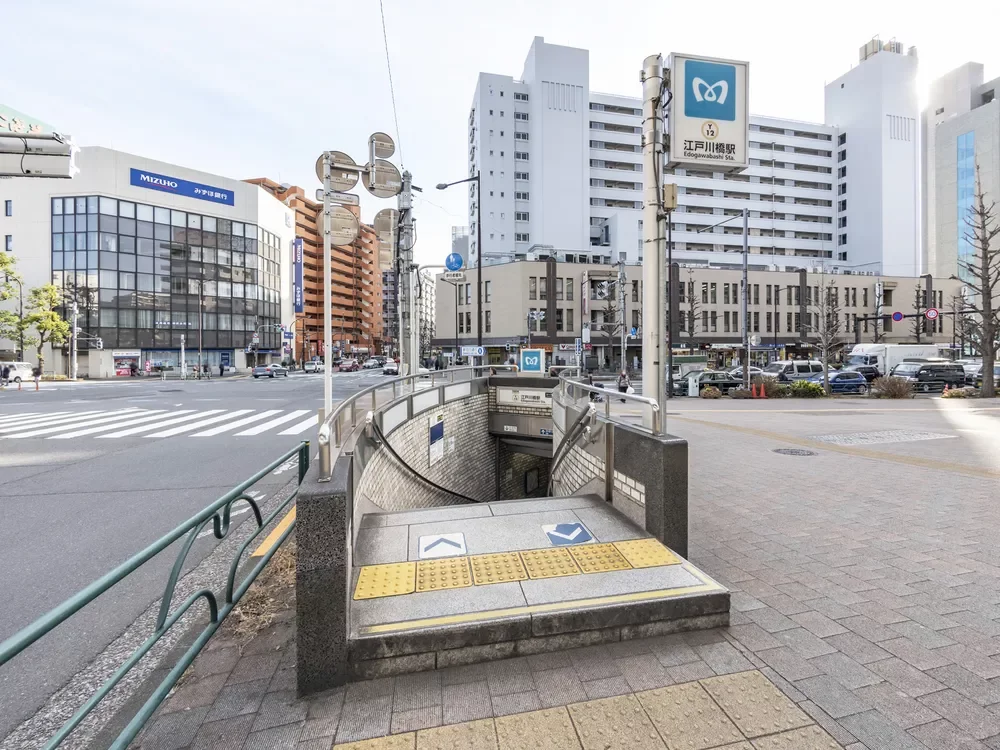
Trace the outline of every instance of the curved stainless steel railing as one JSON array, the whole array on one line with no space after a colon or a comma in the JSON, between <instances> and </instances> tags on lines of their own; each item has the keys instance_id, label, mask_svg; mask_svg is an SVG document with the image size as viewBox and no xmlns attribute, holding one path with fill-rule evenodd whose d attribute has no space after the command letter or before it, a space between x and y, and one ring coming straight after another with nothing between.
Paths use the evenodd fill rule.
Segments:
<instances>
[{"instance_id":1,"label":"curved stainless steel railing","mask_svg":"<svg viewBox=\"0 0 1000 750\"><path fill-rule=\"evenodd\" d=\"M456 382L455 373L470 373L469 381L475 378L478 372L485 370L494 370L517 371L518 367L511 365L479 365L475 366L455 367L449 369L401 376L380 382L359 391L338 404L330 415L325 415L320 426L318 435L319 453L319 482L329 481L332 475L334 449L341 447L343 440L343 414L350 413L349 436L357 426L357 404L363 398L370 395L372 412L377 408L378 391L391 387L392 391L392 402L405 390L405 384L412 384L412 391L417 391L417 381L428 381L431 388L442 382Z\"/></svg>"},{"instance_id":2,"label":"curved stainless steel railing","mask_svg":"<svg viewBox=\"0 0 1000 750\"><path fill-rule=\"evenodd\" d=\"M564 366L559 373L560 384L564 386L569 397L573 397L572 389L579 389L585 392L602 396L604 405L604 417L611 421L612 415L610 407L612 398L621 399L642 404L648 407L651 413L651 430L654 435L662 435L662 416L659 404L656 399L648 397L625 393L598 387L582 381L569 378L569 371L579 369L571 366Z\"/></svg>"}]
</instances>

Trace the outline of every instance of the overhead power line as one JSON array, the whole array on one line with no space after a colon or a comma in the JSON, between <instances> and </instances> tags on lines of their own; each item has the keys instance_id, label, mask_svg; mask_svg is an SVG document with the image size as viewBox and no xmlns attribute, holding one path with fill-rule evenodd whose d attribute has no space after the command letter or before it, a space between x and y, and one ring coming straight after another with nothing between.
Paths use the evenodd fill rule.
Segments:
<instances>
[{"instance_id":1,"label":"overhead power line","mask_svg":"<svg viewBox=\"0 0 1000 750\"><path fill-rule=\"evenodd\" d=\"M403 152L401 144L401 136L398 121L398 117L396 105L389 53L384 12L383 0L380 0L380 9L386 58L394 120L395 124L397 146L399 151L401 168L404 165Z\"/></svg>"}]
</instances>

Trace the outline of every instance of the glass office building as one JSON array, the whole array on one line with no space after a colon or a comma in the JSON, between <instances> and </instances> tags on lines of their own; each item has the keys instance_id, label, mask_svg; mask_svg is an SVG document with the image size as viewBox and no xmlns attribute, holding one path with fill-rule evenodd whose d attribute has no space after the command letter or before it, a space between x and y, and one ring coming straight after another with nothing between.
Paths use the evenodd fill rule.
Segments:
<instances>
[{"instance_id":1,"label":"glass office building","mask_svg":"<svg viewBox=\"0 0 1000 750\"><path fill-rule=\"evenodd\" d=\"M258 355L273 354L280 358L282 352L280 275L283 249L281 239L257 225L214 216L104 196L51 197L51 250L53 283L64 291L68 309L75 300L79 310L79 327L89 334L79 342L80 349L94 348L99 337L105 349L136 350L155 367L178 367L183 345L188 363L196 362L199 340L203 350L202 361L213 368L235 363L235 353L251 346L255 332L259 333Z\"/></svg>"}]
</instances>

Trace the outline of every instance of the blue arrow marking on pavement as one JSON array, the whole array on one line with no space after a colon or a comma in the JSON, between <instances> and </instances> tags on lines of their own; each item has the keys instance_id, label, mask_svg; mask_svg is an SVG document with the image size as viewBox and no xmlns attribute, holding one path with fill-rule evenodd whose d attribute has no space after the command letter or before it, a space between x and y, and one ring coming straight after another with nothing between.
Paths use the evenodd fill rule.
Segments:
<instances>
[{"instance_id":1,"label":"blue arrow marking on pavement","mask_svg":"<svg viewBox=\"0 0 1000 750\"><path fill-rule=\"evenodd\" d=\"M451 540L443 538L439 538L431 544L425 547L425 551L429 551L441 544L446 544L450 545L455 548L461 550L463 546Z\"/></svg>"},{"instance_id":2,"label":"blue arrow marking on pavement","mask_svg":"<svg viewBox=\"0 0 1000 750\"><path fill-rule=\"evenodd\" d=\"M583 543L591 541L594 538L583 524L578 523L564 523L556 525L555 527L546 531L548 538L553 545L560 546Z\"/></svg>"}]
</instances>

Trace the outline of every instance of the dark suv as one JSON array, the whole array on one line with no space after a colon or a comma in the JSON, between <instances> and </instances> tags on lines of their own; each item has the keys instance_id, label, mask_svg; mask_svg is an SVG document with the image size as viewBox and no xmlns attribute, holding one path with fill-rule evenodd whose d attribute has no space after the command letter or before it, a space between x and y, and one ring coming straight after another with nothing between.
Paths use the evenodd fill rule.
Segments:
<instances>
[{"instance_id":1,"label":"dark suv","mask_svg":"<svg viewBox=\"0 0 1000 750\"><path fill-rule=\"evenodd\" d=\"M882 375L881 374L876 366L872 365L851 365L844 368L844 371L854 371L859 373L864 377L867 382L871 382Z\"/></svg>"},{"instance_id":2,"label":"dark suv","mask_svg":"<svg viewBox=\"0 0 1000 750\"><path fill-rule=\"evenodd\" d=\"M933 391L942 391L946 388L960 388L965 386L965 371L961 365L948 362L916 362L904 361L893 368L891 375L907 380L913 384L914 390L926 393Z\"/></svg>"}]
</instances>

